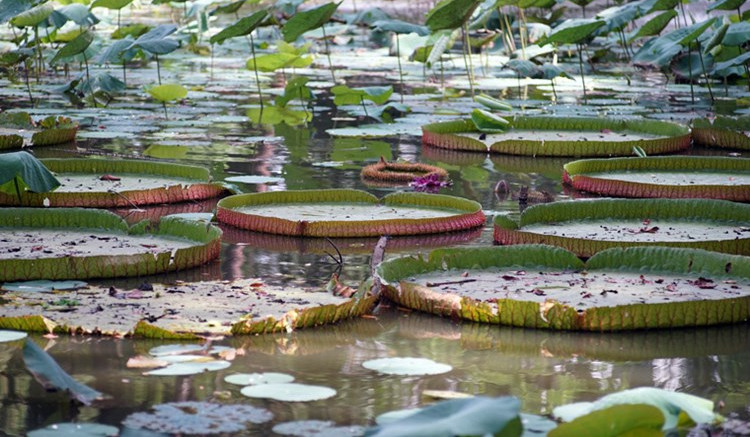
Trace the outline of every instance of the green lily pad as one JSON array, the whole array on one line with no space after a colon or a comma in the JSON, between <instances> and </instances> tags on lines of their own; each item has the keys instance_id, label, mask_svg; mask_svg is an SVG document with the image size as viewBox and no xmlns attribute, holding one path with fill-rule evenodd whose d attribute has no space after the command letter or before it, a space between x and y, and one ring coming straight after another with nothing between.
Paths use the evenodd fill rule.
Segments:
<instances>
[{"instance_id":1,"label":"green lily pad","mask_svg":"<svg viewBox=\"0 0 750 437\"><path fill-rule=\"evenodd\" d=\"M187 96L188 90L184 86L177 84L163 84L148 88L147 91L153 98L161 102L166 102L183 99Z\"/></svg>"},{"instance_id":2,"label":"green lily pad","mask_svg":"<svg viewBox=\"0 0 750 437\"><path fill-rule=\"evenodd\" d=\"M583 257L588 257L605 248L641 245L653 245L698 248L736 254L750 255L750 205L719 200L697 199L602 199L571 202L559 202L532 206L523 212L519 224L504 216L497 216L494 220L494 240L501 244L526 244L533 243L550 244L566 248Z\"/></svg>"},{"instance_id":3,"label":"green lily pad","mask_svg":"<svg viewBox=\"0 0 750 437\"><path fill-rule=\"evenodd\" d=\"M10 303L5 305L0 320L0 328L47 332L107 335L130 335L136 337L197 340L196 334L232 335L284 332L327 324L369 313L375 304L377 297L364 292L348 297L339 296L318 288L271 287L256 278L225 283L220 281L188 283L177 285L152 284L153 291L113 289L108 286L90 287L82 291L56 292L55 299L59 302L75 303L73 307L49 305L49 295L32 293L6 292L2 297ZM149 352L160 359L171 354L195 354L204 348L201 344L162 345ZM171 316L148 321L143 320L144 314L167 314ZM121 307L124 302L139 310L123 312ZM344 287L335 282L331 289ZM214 346L208 353L219 353ZM198 223L204 229L206 224ZM210 300L210 307L204 304Z\"/></svg>"},{"instance_id":4,"label":"green lily pad","mask_svg":"<svg viewBox=\"0 0 750 437\"><path fill-rule=\"evenodd\" d=\"M455 197L417 193L393 193L379 200L374 196L362 191L341 189L337 190L307 190L259 193L230 196L218 202L217 218L220 222L245 229L284 235L345 237L356 236L406 235L453 231L477 227L484 224L484 216L479 205L475 202Z\"/></svg>"},{"instance_id":5,"label":"green lily pad","mask_svg":"<svg viewBox=\"0 0 750 437\"><path fill-rule=\"evenodd\" d=\"M692 121L692 136L697 144L706 146L735 149L750 150L750 117L741 117L735 118L719 116L712 120L708 119L697 119Z\"/></svg>"},{"instance_id":6,"label":"green lily pad","mask_svg":"<svg viewBox=\"0 0 750 437\"><path fill-rule=\"evenodd\" d=\"M534 156L631 156L633 147L641 147L648 155L667 153L685 149L690 146L690 131L687 127L663 121L649 120L625 120L563 117L515 117L503 133L484 132L477 127L474 120L461 120L429 124L422 126L423 135L422 140L424 145L446 149Z\"/></svg>"},{"instance_id":7,"label":"green lily pad","mask_svg":"<svg viewBox=\"0 0 750 437\"><path fill-rule=\"evenodd\" d=\"M366 361L362 364L365 368L389 375L432 375L446 373L452 371L452 366L446 364L438 363L432 360L424 358L400 357L388 358L375 359Z\"/></svg>"},{"instance_id":8,"label":"green lily pad","mask_svg":"<svg viewBox=\"0 0 750 437\"><path fill-rule=\"evenodd\" d=\"M668 157L624 158L575 161L564 165L563 181L576 189L616 197L709 198L746 202L750 201L750 159L715 157L680 156Z\"/></svg>"},{"instance_id":9,"label":"green lily pad","mask_svg":"<svg viewBox=\"0 0 750 437\"><path fill-rule=\"evenodd\" d=\"M240 373L228 375L224 378L224 381L232 384L245 386L250 385L285 383L289 383L294 381L294 377L291 375L281 373L269 372L263 373L252 373L250 374Z\"/></svg>"},{"instance_id":10,"label":"green lily pad","mask_svg":"<svg viewBox=\"0 0 750 437\"><path fill-rule=\"evenodd\" d=\"M0 232L3 236L3 248L0 252L0 281L13 281L39 279L82 279L96 277L115 277L151 274L182 269L202 264L217 257L220 249L219 238L222 232L217 228L195 222L172 218L166 218L149 230L145 222L129 228L121 218L108 211L62 208L40 210L29 208L5 208L0 210Z\"/></svg>"},{"instance_id":11,"label":"green lily pad","mask_svg":"<svg viewBox=\"0 0 750 437\"><path fill-rule=\"evenodd\" d=\"M221 370L229 367L232 363L222 360L213 360L211 361L194 361L174 363L162 368L147 372L145 372L146 375L165 376L181 376L199 374L204 372Z\"/></svg>"},{"instance_id":12,"label":"green lily pad","mask_svg":"<svg viewBox=\"0 0 750 437\"><path fill-rule=\"evenodd\" d=\"M45 159L40 162L56 175L60 185L54 192L33 192L33 190L22 190L20 202L16 193L0 192L0 205L9 205L61 207L70 207L74 206L107 208L116 207L126 207L130 208L146 205L195 201L219 196L229 191L223 186L212 182L208 170L201 167L169 163L139 160L61 159Z\"/></svg>"},{"instance_id":13,"label":"green lily pad","mask_svg":"<svg viewBox=\"0 0 750 437\"><path fill-rule=\"evenodd\" d=\"M109 425L90 423L56 423L36 430L30 431L26 436L33 437L114 437L119 435L119 429Z\"/></svg>"},{"instance_id":14,"label":"green lily pad","mask_svg":"<svg viewBox=\"0 0 750 437\"><path fill-rule=\"evenodd\" d=\"M82 281L60 281L38 280L30 281L7 283L2 284L1 290L21 292L35 292L48 293L57 290L76 290L87 286L87 283Z\"/></svg>"},{"instance_id":15,"label":"green lily pad","mask_svg":"<svg viewBox=\"0 0 750 437\"><path fill-rule=\"evenodd\" d=\"M27 337L27 334L25 332L17 331L4 330L0 330L0 343L16 341Z\"/></svg>"},{"instance_id":16,"label":"green lily pad","mask_svg":"<svg viewBox=\"0 0 750 437\"><path fill-rule=\"evenodd\" d=\"M595 434L591 437L600 437L627 435L637 435L647 437L651 436L656 437L665 435L661 430L664 423L664 417L659 409L651 405L637 404L630 405L616 405L603 409L590 412L566 423L562 424L549 433L550 437L562 437L574 435L590 435L593 429L600 434Z\"/></svg>"},{"instance_id":17,"label":"green lily pad","mask_svg":"<svg viewBox=\"0 0 750 437\"><path fill-rule=\"evenodd\" d=\"M321 386L292 383L278 383L272 384L253 385L245 387L240 392L245 396L255 398L263 398L287 402L307 402L327 399L336 395L336 390L327 387Z\"/></svg>"},{"instance_id":18,"label":"green lily pad","mask_svg":"<svg viewBox=\"0 0 750 437\"><path fill-rule=\"evenodd\" d=\"M407 257L386 261L378 266L377 274L384 287L384 296L406 307L443 316L494 324L553 329L607 331L651 328L711 325L744 321L750 311L750 264L745 257L698 250L658 247L613 248L598 253L584 263L572 253L559 248L535 245L485 248L435 250L426 258Z\"/></svg>"}]
</instances>

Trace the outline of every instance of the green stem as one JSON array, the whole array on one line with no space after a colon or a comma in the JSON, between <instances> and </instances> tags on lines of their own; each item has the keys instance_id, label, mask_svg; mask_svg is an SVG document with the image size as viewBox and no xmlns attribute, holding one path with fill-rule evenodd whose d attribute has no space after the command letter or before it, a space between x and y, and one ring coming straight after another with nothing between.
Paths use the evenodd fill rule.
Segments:
<instances>
[{"instance_id":1,"label":"green stem","mask_svg":"<svg viewBox=\"0 0 750 437\"><path fill-rule=\"evenodd\" d=\"M361 107L362 105L366 117L370 117L369 116L364 100L364 96L360 96L361 103Z\"/></svg>"},{"instance_id":2,"label":"green stem","mask_svg":"<svg viewBox=\"0 0 750 437\"><path fill-rule=\"evenodd\" d=\"M580 72L582 81L584 104L587 104L587 98L584 73L582 55L582 48L581 44L577 44L578 49L579 65Z\"/></svg>"},{"instance_id":3,"label":"green stem","mask_svg":"<svg viewBox=\"0 0 750 437\"><path fill-rule=\"evenodd\" d=\"M165 118L165 120L168 120L168 114L166 104L166 102L162 102Z\"/></svg>"},{"instance_id":4,"label":"green stem","mask_svg":"<svg viewBox=\"0 0 750 437\"><path fill-rule=\"evenodd\" d=\"M160 86L162 84L160 70L160 66L158 54L155 54L155 57L157 65L157 72L158 82Z\"/></svg>"},{"instance_id":5,"label":"green stem","mask_svg":"<svg viewBox=\"0 0 750 437\"><path fill-rule=\"evenodd\" d=\"M98 107L95 94L91 83L89 71L89 67L87 57L84 50L83 55L84 61L86 69L86 75L88 87L91 94L92 100L95 108Z\"/></svg>"},{"instance_id":6,"label":"green stem","mask_svg":"<svg viewBox=\"0 0 750 437\"><path fill-rule=\"evenodd\" d=\"M325 24L321 26L325 45L326 53L328 61L331 74L332 80L335 85L336 82L334 72L330 55L330 50L328 42L328 39L325 30Z\"/></svg>"},{"instance_id":7,"label":"green stem","mask_svg":"<svg viewBox=\"0 0 750 437\"><path fill-rule=\"evenodd\" d=\"M475 96L473 74L473 66L471 60L471 53L469 43L468 29L468 25L464 23L462 30L464 38L464 50L463 50L465 66L466 69L470 87L470 91L472 98Z\"/></svg>"},{"instance_id":8,"label":"green stem","mask_svg":"<svg viewBox=\"0 0 750 437\"><path fill-rule=\"evenodd\" d=\"M28 66L25 60L24 61L24 73L27 90L30 100L31 106L34 107L35 105L30 86Z\"/></svg>"},{"instance_id":9,"label":"green stem","mask_svg":"<svg viewBox=\"0 0 750 437\"><path fill-rule=\"evenodd\" d=\"M553 94L555 102L557 102L558 99L555 86L554 79L555 78L551 79L551 84L553 92Z\"/></svg>"},{"instance_id":10,"label":"green stem","mask_svg":"<svg viewBox=\"0 0 750 437\"><path fill-rule=\"evenodd\" d=\"M22 205L22 199L20 190L18 182L18 176L15 176L13 180L14 180L15 190L18 198L19 204L20 205Z\"/></svg>"},{"instance_id":11,"label":"green stem","mask_svg":"<svg viewBox=\"0 0 750 437\"><path fill-rule=\"evenodd\" d=\"M259 96L261 112L262 117L262 112L264 107L263 98L261 87L259 79L259 75L256 62L255 63L256 55L254 45L254 39L251 31L250 36L250 42L251 52L253 57L254 75L255 73L256 84Z\"/></svg>"},{"instance_id":12,"label":"green stem","mask_svg":"<svg viewBox=\"0 0 750 437\"><path fill-rule=\"evenodd\" d=\"M399 70L400 84L401 85L400 90L400 101L403 105L404 101L403 97L404 93L404 87L405 87L402 68L400 52L400 42L399 35L400 34L396 33L397 53L398 66Z\"/></svg>"},{"instance_id":13,"label":"green stem","mask_svg":"<svg viewBox=\"0 0 750 437\"><path fill-rule=\"evenodd\" d=\"M37 53L37 59L36 78L38 84L40 81L40 77L43 66L43 59L40 42L38 30L38 26L34 27L35 42L35 46Z\"/></svg>"},{"instance_id":14,"label":"green stem","mask_svg":"<svg viewBox=\"0 0 750 437\"><path fill-rule=\"evenodd\" d=\"M689 79L690 83L691 101L693 103L695 103L694 86L693 82L692 61L692 44L689 44L688 47L689 51L688 52L688 57Z\"/></svg>"},{"instance_id":15,"label":"green stem","mask_svg":"<svg viewBox=\"0 0 750 437\"><path fill-rule=\"evenodd\" d=\"M707 87L708 89L712 104L715 102L714 94L713 94L710 82L710 79L706 71L704 60L702 53L700 42L697 42L697 48L704 78L705 78Z\"/></svg>"}]
</instances>

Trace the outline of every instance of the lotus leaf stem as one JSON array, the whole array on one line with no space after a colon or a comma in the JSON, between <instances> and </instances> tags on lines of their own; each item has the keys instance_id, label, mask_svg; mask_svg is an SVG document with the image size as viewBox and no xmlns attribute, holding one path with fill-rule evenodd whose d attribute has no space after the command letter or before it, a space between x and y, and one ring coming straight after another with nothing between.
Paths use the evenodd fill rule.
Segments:
<instances>
[{"instance_id":1,"label":"lotus leaf stem","mask_svg":"<svg viewBox=\"0 0 750 437\"><path fill-rule=\"evenodd\" d=\"M584 74L583 65L582 53L583 49L582 45L579 42L577 45L578 50L579 64L580 72L582 81L584 104L587 104L587 98L585 82L585 78Z\"/></svg>"},{"instance_id":2,"label":"lotus leaf stem","mask_svg":"<svg viewBox=\"0 0 750 437\"><path fill-rule=\"evenodd\" d=\"M397 58L399 71L400 83L401 86L399 94L400 96L400 101L403 105L404 101L403 97L405 85L404 83L400 52L400 43L399 34L395 32L397 51Z\"/></svg>"},{"instance_id":3,"label":"lotus leaf stem","mask_svg":"<svg viewBox=\"0 0 750 437\"><path fill-rule=\"evenodd\" d=\"M336 83L336 79L335 77L331 59L330 54L330 49L327 36L325 30L325 25L324 23L321 27L326 51L326 54L328 61L331 74L332 80L334 84Z\"/></svg>"},{"instance_id":4,"label":"lotus leaf stem","mask_svg":"<svg viewBox=\"0 0 750 437\"><path fill-rule=\"evenodd\" d=\"M263 98L257 65L256 61L256 54L254 46L254 39L251 31L250 35L250 41L251 53L253 57L254 62L253 62L256 84L259 96L260 107L261 111L260 115L262 116L262 112L264 107Z\"/></svg>"},{"instance_id":5,"label":"lotus leaf stem","mask_svg":"<svg viewBox=\"0 0 750 437\"><path fill-rule=\"evenodd\" d=\"M470 87L470 92L473 99L475 94L474 90L473 77L473 67L471 59L471 52L469 40L468 30L468 26L465 22L462 28L464 43L464 49L463 51L465 67L467 71L468 78Z\"/></svg>"}]
</instances>

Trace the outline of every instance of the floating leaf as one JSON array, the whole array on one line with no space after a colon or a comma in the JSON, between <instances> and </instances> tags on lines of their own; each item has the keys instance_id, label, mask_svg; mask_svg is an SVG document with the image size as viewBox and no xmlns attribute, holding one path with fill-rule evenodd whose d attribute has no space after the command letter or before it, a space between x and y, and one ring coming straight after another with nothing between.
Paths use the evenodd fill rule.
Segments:
<instances>
[{"instance_id":1,"label":"floating leaf","mask_svg":"<svg viewBox=\"0 0 750 437\"><path fill-rule=\"evenodd\" d=\"M154 413L139 412L129 415L123 422L124 426L135 429L144 429L164 433L182 435L232 434L247 432L248 424L260 424L272 420L273 414L268 410L247 405L239 404L225 405L207 402L188 401L156 405L152 407Z\"/></svg>"},{"instance_id":2,"label":"floating leaf","mask_svg":"<svg viewBox=\"0 0 750 437\"><path fill-rule=\"evenodd\" d=\"M512 111L512 106L506 102L492 97L485 94L480 94L474 97L474 99L476 102L481 104L490 109L496 110L507 111Z\"/></svg>"},{"instance_id":3,"label":"floating leaf","mask_svg":"<svg viewBox=\"0 0 750 437\"><path fill-rule=\"evenodd\" d=\"M266 372L264 373L253 373L249 374L243 373L228 375L224 378L224 381L232 384L245 386L249 385L272 384L289 383L294 381L294 376L282 373Z\"/></svg>"},{"instance_id":4,"label":"floating leaf","mask_svg":"<svg viewBox=\"0 0 750 437\"><path fill-rule=\"evenodd\" d=\"M103 398L103 394L75 380L60 367L49 354L43 350L33 341L27 338L23 351L23 358L27 368L42 385L47 389L56 389L68 391L71 397L86 405Z\"/></svg>"},{"instance_id":5,"label":"floating leaf","mask_svg":"<svg viewBox=\"0 0 750 437\"><path fill-rule=\"evenodd\" d=\"M423 435L423 436L446 437L461 435L480 435L519 436L523 430L520 417L520 401L514 397L489 398L485 397L473 397L462 399L455 399L436 403L426 407L404 418L368 429L367 435L371 437L394 437Z\"/></svg>"},{"instance_id":6,"label":"floating leaf","mask_svg":"<svg viewBox=\"0 0 750 437\"><path fill-rule=\"evenodd\" d=\"M119 435L119 429L113 426L93 423L56 423L37 430L30 431L26 437L114 437Z\"/></svg>"},{"instance_id":7,"label":"floating leaf","mask_svg":"<svg viewBox=\"0 0 750 437\"><path fill-rule=\"evenodd\" d=\"M4 330L0 330L0 343L6 342L10 342L15 341L26 338L29 335L25 332L19 331Z\"/></svg>"},{"instance_id":8,"label":"floating leaf","mask_svg":"<svg viewBox=\"0 0 750 437\"><path fill-rule=\"evenodd\" d=\"M385 374L394 375L432 375L446 373L451 371L452 367L446 364L438 363L426 358L397 357L395 358L384 358L365 361L362 365L366 368L372 370Z\"/></svg>"},{"instance_id":9,"label":"floating leaf","mask_svg":"<svg viewBox=\"0 0 750 437\"><path fill-rule=\"evenodd\" d=\"M86 287L88 283L81 281L60 281L38 280L32 281L6 283L2 284L2 289L7 291L24 292L51 292L55 290L74 290Z\"/></svg>"},{"instance_id":10,"label":"floating leaf","mask_svg":"<svg viewBox=\"0 0 750 437\"><path fill-rule=\"evenodd\" d=\"M351 88L345 85L339 85L332 87L330 91L334 94L334 102L337 106L344 105L360 104L363 99L369 100L378 105L383 105L389 99L393 92L393 86L376 86L356 88Z\"/></svg>"},{"instance_id":11,"label":"floating leaf","mask_svg":"<svg viewBox=\"0 0 750 437\"><path fill-rule=\"evenodd\" d=\"M251 184L275 184L280 183L284 181L284 179L280 177L275 177L255 175L245 175L241 176L234 176L223 179L228 182L235 182Z\"/></svg>"},{"instance_id":12,"label":"floating leaf","mask_svg":"<svg viewBox=\"0 0 750 437\"><path fill-rule=\"evenodd\" d=\"M299 54L282 52L258 56L248 60L246 65L248 69L253 70L257 68L259 71L266 72L272 72L284 68L303 68L309 66L313 60L311 56L303 56Z\"/></svg>"},{"instance_id":13,"label":"floating leaf","mask_svg":"<svg viewBox=\"0 0 750 437\"><path fill-rule=\"evenodd\" d=\"M229 367L232 363L222 360L213 360L209 361L199 361L177 362L163 368L144 373L147 375L166 376L181 376L199 374L204 372L221 370Z\"/></svg>"},{"instance_id":14,"label":"floating leaf","mask_svg":"<svg viewBox=\"0 0 750 437\"><path fill-rule=\"evenodd\" d=\"M293 42L305 32L319 28L329 21L331 17L340 4L331 2L302 12L296 12L282 28L283 39L287 42Z\"/></svg>"},{"instance_id":15,"label":"floating leaf","mask_svg":"<svg viewBox=\"0 0 750 437\"><path fill-rule=\"evenodd\" d=\"M149 350L149 354L153 356L158 357L173 355L177 355L200 351L204 350L204 346L199 344L170 344L156 347Z\"/></svg>"},{"instance_id":16,"label":"floating leaf","mask_svg":"<svg viewBox=\"0 0 750 437\"><path fill-rule=\"evenodd\" d=\"M184 86L177 84L163 84L148 88L147 92L158 101L165 102L176 100L181 100L187 96L188 90Z\"/></svg>"},{"instance_id":17,"label":"floating leaf","mask_svg":"<svg viewBox=\"0 0 750 437\"><path fill-rule=\"evenodd\" d=\"M326 436L347 437L362 436L364 433L364 428L360 426L337 426L333 421L307 420L302 421L286 422L275 425L272 429L273 432L278 434L305 437L322 437Z\"/></svg>"},{"instance_id":18,"label":"floating leaf","mask_svg":"<svg viewBox=\"0 0 750 437\"><path fill-rule=\"evenodd\" d=\"M280 401L291 402L306 402L327 399L336 395L336 390L327 387L321 386L292 383L276 383L270 384L253 385L245 387L240 392L245 396L253 398L266 398Z\"/></svg>"}]
</instances>

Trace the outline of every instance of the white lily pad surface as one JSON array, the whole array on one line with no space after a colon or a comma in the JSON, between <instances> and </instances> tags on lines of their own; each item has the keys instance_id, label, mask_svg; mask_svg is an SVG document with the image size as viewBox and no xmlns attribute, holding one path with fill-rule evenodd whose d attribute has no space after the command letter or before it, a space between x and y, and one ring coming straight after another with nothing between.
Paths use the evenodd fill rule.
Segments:
<instances>
[{"instance_id":1,"label":"white lily pad surface","mask_svg":"<svg viewBox=\"0 0 750 437\"><path fill-rule=\"evenodd\" d=\"M184 179L175 177L165 177L141 174L121 174L119 173L111 175L84 173L80 174L72 173L64 173L57 176L61 184L54 192L104 192L113 191L118 192L147 190L157 188L166 188L172 186L182 185L186 187L195 183L195 180Z\"/></svg>"},{"instance_id":2,"label":"white lily pad surface","mask_svg":"<svg viewBox=\"0 0 750 437\"><path fill-rule=\"evenodd\" d=\"M5 330L0 330L0 343L16 341L27 337L27 333L19 331Z\"/></svg>"},{"instance_id":3,"label":"white lily pad surface","mask_svg":"<svg viewBox=\"0 0 750 437\"><path fill-rule=\"evenodd\" d=\"M253 398L264 398L281 401L290 402L306 402L327 399L336 395L337 391L329 387L292 383L279 383L275 384L269 384L253 385L245 387L240 392L245 396Z\"/></svg>"},{"instance_id":4,"label":"white lily pad surface","mask_svg":"<svg viewBox=\"0 0 750 437\"><path fill-rule=\"evenodd\" d=\"M204 349L204 346L199 344L169 344L155 347L149 350L149 354L156 357L161 357L165 356L186 354L188 353L200 351Z\"/></svg>"},{"instance_id":5,"label":"white lily pad surface","mask_svg":"<svg viewBox=\"0 0 750 437\"><path fill-rule=\"evenodd\" d=\"M613 171L611 172L599 172L585 173L586 176L609 180L617 180L626 182L645 183L658 185L679 186L704 185L727 185L731 186L750 185L750 174L744 174L737 172L657 172L635 171Z\"/></svg>"},{"instance_id":6,"label":"white lily pad surface","mask_svg":"<svg viewBox=\"0 0 750 437\"><path fill-rule=\"evenodd\" d=\"M432 375L446 373L452 371L452 366L436 362L432 360L424 358L402 357L396 357L394 358L384 358L371 360L363 362L363 367L385 374L392 375Z\"/></svg>"},{"instance_id":7,"label":"white lily pad surface","mask_svg":"<svg viewBox=\"0 0 750 437\"><path fill-rule=\"evenodd\" d=\"M240 183L253 184L276 184L284 181L284 179L280 177L276 177L256 175L244 175L240 176L233 176L223 179L228 182Z\"/></svg>"},{"instance_id":8,"label":"white lily pad surface","mask_svg":"<svg viewBox=\"0 0 750 437\"><path fill-rule=\"evenodd\" d=\"M607 130L603 131L577 131L555 130L533 130L509 129L508 131L500 133L489 133L471 132L457 133L456 135L472 138L483 142L489 146L500 141L517 140L548 141L586 141L619 142L633 141L660 138L660 136L637 132L619 131L616 132Z\"/></svg>"},{"instance_id":9,"label":"white lily pad surface","mask_svg":"<svg viewBox=\"0 0 750 437\"><path fill-rule=\"evenodd\" d=\"M271 372L264 373L240 373L228 375L224 378L224 381L232 384L246 386L251 385L270 384L289 383L294 381L294 377L288 374Z\"/></svg>"},{"instance_id":10,"label":"white lily pad surface","mask_svg":"<svg viewBox=\"0 0 750 437\"><path fill-rule=\"evenodd\" d=\"M113 437L119 435L119 431L117 427L102 424L84 423L57 423L37 430L31 431L26 435L29 437Z\"/></svg>"},{"instance_id":11,"label":"white lily pad surface","mask_svg":"<svg viewBox=\"0 0 750 437\"><path fill-rule=\"evenodd\" d=\"M264 205L234 208L239 212L267 217L281 218L292 221L304 221L309 222L339 220L366 221L404 219L419 219L456 216L456 210L443 210L432 208L421 208L401 206L396 207L384 205L369 204L365 205L352 204L327 204L323 203L313 204L300 204L286 203L277 205Z\"/></svg>"},{"instance_id":12,"label":"white lily pad surface","mask_svg":"<svg viewBox=\"0 0 750 437\"><path fill-rule=\"evenodd\" d=\"M32 280L34 281L15 282L2 284L2 289L7 291L28 292L43 292L41 293L51 292L55 290L76 290L87 286L87 283L82 281L60 281L38 280Z\"/></svg>"}]
</instances>

